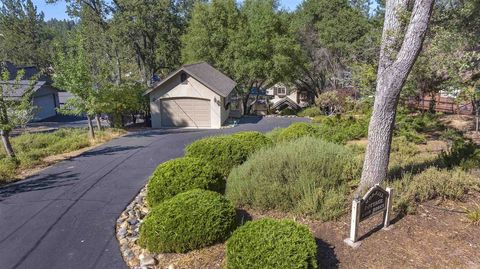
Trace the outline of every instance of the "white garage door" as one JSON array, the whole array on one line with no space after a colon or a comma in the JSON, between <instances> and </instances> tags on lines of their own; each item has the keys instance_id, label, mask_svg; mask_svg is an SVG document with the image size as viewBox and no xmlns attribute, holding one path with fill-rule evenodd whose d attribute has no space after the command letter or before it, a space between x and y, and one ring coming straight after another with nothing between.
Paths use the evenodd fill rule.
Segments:
<instances>
[{"instance_id":1,"label":"white garage door","mask_svg":"<svg viewBox=\"0 0 480 269\"><path fill-rule=\"evenodd\" d=\"M210 100L187 98L173 98L171 99L165 99L161 100L161 119L162 127L211 127L210 112Z\"/></svg>"},{"instance_id":2,"label":"white garage door","mask_svg":"<svg viewBox=\"0 0 480 269\"><path fill-rule=\"evenodd\" d=\"M36 120L40 120L51 117L56 115L54 95L44 95L46 96L34 97L33 99L33 103L36 107L37 111L34 119Z\"/></svg>"}]
</instances>

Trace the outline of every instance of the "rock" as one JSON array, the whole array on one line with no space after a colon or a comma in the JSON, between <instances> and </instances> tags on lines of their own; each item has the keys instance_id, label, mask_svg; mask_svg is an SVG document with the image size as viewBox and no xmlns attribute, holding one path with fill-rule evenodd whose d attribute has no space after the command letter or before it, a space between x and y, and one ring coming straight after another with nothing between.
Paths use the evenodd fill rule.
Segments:
<instances>
[{"instance_id":1,"label":"rock","mask_svg":"<svg viewBox=\"0 0 480 269\"><path fill-rule=\"evenodd\" d=\"M146 255L142 254L138 257L140 257L140 265L143 266L152 266L156 264L156 261L152 255Z\"/></svg>"},{"instance_id":2,"label":"rock","mask_svg":"<svg viewBox=\"0 0 480 269\"><path fill-rule=\"evenodd\" d=\"M138 220L134 217L128 219L128 223L131 225L134 225L138 223Z\"/></svg>"},{"instance_id":3,"label":"rock","mask_svg":"<svg viewBox=\"0 0 480 269\"><path fill-rule=\"evenodd\" d=\"M118 235L122 238L124 238L127 234L127 229L123 228L122 228L118 231Z\"/></svg>"},{"instance_id":4,"label":"rock","mask_svg":"<svg viewBox=\"0 0 480 269\"><path fill-rule=\"evenodd\" d=\"M130 259L134 257L132 256L134 256L132 251L129 249L128 249L123 252L123 256L127 259Z\"/></svg>"},{"instance_id":5,"label":"rock","mask_svg":"<svg viewBox=\"0 0 480 269\"><path fill-rule=\"evenodd\" d=\"M168 267L168 269L177 269L178 267L173 264L170 264Z\"/></svg>"},{"instance_id":6,"label":"rock","mask_svg":"<svg viewBox=\"0 0 480 269\"><path fill-rule=\"evenodd\" d=\"M128 243L127 239L123 238L119 240L120 245L124 245Z\"/></svg>"}]
</instances>

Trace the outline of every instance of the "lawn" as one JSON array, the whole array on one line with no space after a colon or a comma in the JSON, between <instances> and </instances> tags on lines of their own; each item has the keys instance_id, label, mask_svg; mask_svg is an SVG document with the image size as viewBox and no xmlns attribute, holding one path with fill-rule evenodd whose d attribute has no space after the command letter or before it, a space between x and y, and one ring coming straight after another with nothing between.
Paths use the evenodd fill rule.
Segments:
<instances>
[{"instance_id":1,"label":"lawn","mask_svg":"<svg viewBox=\"0 0 480 269\"><path fill-rule=\"evenodd\" d=\"M16 154L16 158L8 158L2 146L0 150L0 184L11 182L22 178L30 170L46 166L53 162L53 156L70 153L100 144L122 135L124 131L116 129L106 129L96 133L96 138L92 140L88 136L88 130L77 128L67 128L48 133L36 133L32 134L28 133L11 138L11 143Z\"/></svg>"}]
</instances>

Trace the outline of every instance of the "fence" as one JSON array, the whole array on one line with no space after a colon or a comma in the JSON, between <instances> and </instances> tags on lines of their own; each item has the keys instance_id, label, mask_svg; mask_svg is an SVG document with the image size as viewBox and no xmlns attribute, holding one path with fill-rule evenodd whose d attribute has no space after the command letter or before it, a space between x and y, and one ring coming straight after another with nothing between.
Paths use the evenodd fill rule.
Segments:
<instances>
[{"instance_id":1,"label":"fence","mask_svg":"<svg viewBox=\"0 0 480 269\"><path fill-rule=\"evenodd\" d=\"M447 97L439 95L437 95L432 98L431 96L425 96L418 98L409 100L407 103L409 107L425 111L430 110L431 104L433 101L433 107L436 112L442 112L446 113L466 115L470 115L474 113L474 109L471 103L464 102L462 103L456 102L455 98L451 97Z\"/></svg>"}]
</instances>

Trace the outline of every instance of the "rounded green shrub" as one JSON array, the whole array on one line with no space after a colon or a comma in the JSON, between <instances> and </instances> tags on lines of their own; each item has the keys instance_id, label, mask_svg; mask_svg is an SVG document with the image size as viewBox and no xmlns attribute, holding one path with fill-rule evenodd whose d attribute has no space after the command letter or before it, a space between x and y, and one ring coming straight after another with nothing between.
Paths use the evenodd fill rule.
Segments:
<instances>
[{"instance_id":1,"label":"rounded green shrub","mask_svg":"<svg viewBox=\"0 0 480 269\"><path fill-rule=\"evenodd\" d=\"M267 137L263 134L259 132L253 131L247 131L245 132L241 132L233 134L232 137L240 140L244 142L245 145L248 149L248 153L252 153L262 148L273 145L273 140Z\"/></svg>"},{"instance_id":2,"label":"rounded green shrub","mask_svg":"<svg viewBox=\"0 0 480 269\"><path fill-rule=\"evenodd\" d=\"M261 220L248 222L243 226L236 230L227 242L226 258L227 260L227 268L235 269L244 268L263 268L267 269L286 268L292 269L297 268L317 268L317 248L315 238L307 227L290 220L283 220L263 219Z\"/></svg>"},{"instance_id":3,"label":"rounded green shrub","mask_svg":"<svg viewBox=\"0 0 480 269\"><path fill-rule=\"evenodd\" d=\"M297 114L299 115L297 116L306 117L314 117L323 115L323 114L319 107L315 106L313 106L311 107L306 108Z\"/></svg>"},{"instance_id":4,"label":"rounded green shrub","mask_svg":"<svg viewBox=\"0 0 480 269\"><path fill-rule=\"evenodd\" d=\"M288 212L307 214L322 219L333 219L344 213L346 198L349 192L349 183L359 178L360 163L349 149L343 146L310 137L304 137L297 140L278 144L273 147L261 150L252 155L245 163L233 169L227 181L226 196L238 206L251 206L263 209L275 209Z\"/></svg>"},{"instance_id":5,"label":"rounded green shrub","mask_svg":"<svg viewBox=\"0 0 480 269\"><path fill-rule=\"evenodd\" d=\"M161 202L174 196L179 193L196 188L210 190L223 193L225 188L225 179L211 164L206 161L197 158L189 157L184 157L165 162L159 165L154 172L151 177L148 184L147 199L149 205L153 207Z\"/></svg>"},{"instance_id":6,"label":"rounded green shrub","mask_svg":"<svg viewBox=\"0 0 480 269\"><path fill-rule=\"evenodd\" d=\"M302 122L298 122L292 124L288 127L282 130L282 131L277 137L278 141L289 141L297 139L301 137L309 136L313 137L317 137L318 135L318 126L311 124Z\"/></svg>"},{"instance_id":7,"label":"rounded green shrub","mask_svg":"<svg viewBox=\"0 0 480 269\"><path fill-rule=\"evenodd\" d=\"M223 241L228 238L236 226L236 213L233 205L221 195L215 192L205 190L195 189L177 195L154 207L145 219L140 228L140 245L155 253L168 253L172 252L181 253L211 245L215 243Z\"/></svg>"},{"instance_id":8,"label":"rounded green shrub","mask_svg":"<svg viewBox=\"0 0 480 269\"><path fill-rule=\"evenodd\" d=\"M214 136L198 140L186 147L186 157L196 157L210 162L217 170L221 172L223 176L227 177L232 168L243 163L247 159L250 154L248 145L240 139L230 136Z\"/></svg>"}]
</instances>

